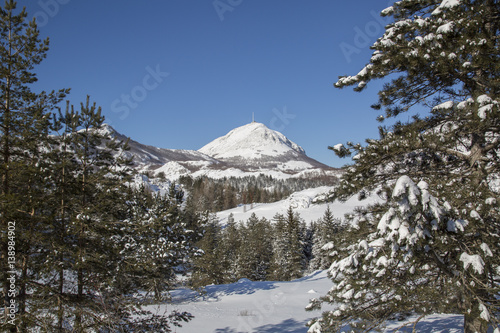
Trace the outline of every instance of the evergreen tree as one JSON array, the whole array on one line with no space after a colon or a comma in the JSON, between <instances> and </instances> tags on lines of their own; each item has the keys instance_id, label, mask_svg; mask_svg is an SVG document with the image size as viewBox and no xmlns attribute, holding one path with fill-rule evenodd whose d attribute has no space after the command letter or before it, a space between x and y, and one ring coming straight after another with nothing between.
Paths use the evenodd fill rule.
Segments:
<instances>
[{"instance_id":1,"label":"evergreen tree","mask_svg":"<svg viewBox=\"0 0 500 333\"><path fill-rule=\"evenodd\" d=\"M48 47L48 39L43 41L39 40L39 32L34 21L26 22L27 14L24 9L16 13L16 1L6 1L4 7L0 8L0 88L0 231L0 286L3 302L2 329L23 330L27 329L27 323L36 320L29 313L27 306L27 291L29 282L34 272L41 268L32 266L38 264L31 261L31 254L37 250L37 243L46 235L40 232L40 226L46 223L45 217L40 214L46 198L44 183L45 167L45 149L48 144L50 131L49 113L69 90L47 93L34 93L29 86L38 80L33 70L45 57ZM17 288L11 289L11 284Z\"/></svg>"},{"instance_id":2,"label":"evergreen tree","mask_svg":"<svg viewBox=\"0 0 500 333\"><path fill-rule=\"evenodd\" d=\"M336 255L339 245L341 228L340 221L334 217L328 205L322 218L317 221L315 228L314 238L312 251L313 253L313 257L310 263L309 270L326 269L332 264L332 258Z\"/></svg>"},{"instance_id":3,"label":"evergreen tree","mask_svg":"<svg viewBox=\"0 0 500 333\"><path fill-rule=\"evenodd\" d=\"M300 217L293 211L292 207L288 207L286 216L279 214L275 215L273 250L272 265L273 279L287 281L301 277L306 265L303 243L303 239L300 228Z\"/></svg>"},{"instance_id":4,"label":"evergreen tree","mask_svg":"<svg viewBox=\"0 0 500 333\"><path fill-rule=\"evenodd\" d=\"M499 304L498 299L499 289L498 270L500 266L498 188L495 184L500 175L499 152L500 139L499 52L500 7L497 1L423 1L403 0L384 10L381 14L392 16L395 21L388 25L383 36L372 46L374 52L369 64L355 76L341 77L335 86L340 87L355 85L355 90L361 91L371 80L391 76L391 80L379 93L379 102L374 105L375 109L385 108L385 115L378 119L395 117L417 105L429 107L429 114L424 117L415 115L407 123L397 122L393 126L380 128L380 139L367 141L366 146L351 144L330 147L340 156L358 155L355 164L346 169L337 194L341 200L359 192L362 198L375 190L383 197L390 199L391 188L402 175L425 181L425 186L406 193L407 197L397 191L387 205L387 213L394 222L395 201L407 202L408 209L401 207L400 225L409 230L411 235L423 225L434 223L430 233L409 244L403 236L386 259L390 268L397 262L407 262L399 257L400 251L413 251L405 260L429 269L422 281L429 281L427 288L422 288L416 280L414 284L402 283L401 288L409 298L389 287L394 277L388 278L377 263L364 266L355 264L359 261L356 253L363 253L367 249L375 258L379 251L373 235L367 241L368 246L359 239L354 245L360 251L337 262L332 269L333 277L340 271L351 275L362 274L359 267L368 267L367 274L360 280L366 290L374 295L387 295L381 302L377 302L370 325L380 324L377 320L398 311L401 307L423 313L436 308L431 305L444 299L454 299L458 309L465 317L465 332L486 332L488 325L498 325ZM344 301L351 305L324 316L342 324L355 320L353 308L358 307L357 316L362 310L357 300L369 300L359 293L360 283L347 283L336 287L345 293ZM311 324L310 332L318 332L330 325L324 319ZM410 276L412 269L405 264L397 271L403 276ZM433 213L426 211L431 205L431 193L439 203ZM440 225L444 221L466 221L460 224ZM418 243L425 251L417 256L415 247ZM377 235L392 234L379 226ZM441 295L427 289L440 290ZM393 306L396 302L409 306ZM428 220L433 216L437 219L433 222ZM459 231L462 225L466 232ZM393 299L397 294L402 299ZM335 296L332 302L342 297ZM419 197L423 192L427 197Z\"/></svg>"},{"instance_id":5,"label":"evergreen tree","mask_svg":"<svg viewBox=\"0 0 500 333\"><path fill-rule=\"evenodd\" d=\"M194 246L198 238L194 230L188 228L181 206L183 202L183 192L172 185L167 196L146 191L142 188L133 191L131 197L127 199L129 221L126 236L123 240L124 246L122 252L122 273L121 278L123 283L128 279L129 283L136 284L135 288L148 292L147 296L157 303L168 299L168 292L176 286L177 280L177 275L185 275L187 261L198 253L198 248Z\"/></svg>"},{"instance_id":6,"label":"evergreen tree","mask_svg":"<svg viewBox=\"0 0 500 333\"><path fill-rule=\"evenodd\" d=\"M224 274L221 258L222 256L220 247L221 239L221 227L218 221L215 217L207 217L208 221L209 221L205 228L202 239L197 243L197 247L202 251L202 254L194 259L193 271L191 281L192 285L197 288L212 284L220 284L224 283Z\"/></svg>"},{"instance_id":7,"label":"evergreen tree","mask_svg":"<svg viewBox=\"0 0 500 333\"><path fill-rule=\"evenodd\" d=\"M189 320L192 315L175 312L167 316L157 316L141 309L146 299L139 297L150 281L155 282L155 291L162 291L157 282L170 281L176 266L192 254L185 249L192 248L191 238L197 235L198 220L189 215L178 218L175 209L180 203L168 206L174 210L156 209L154 200L144 200L145 212L154 211L161 222L171 216L174 221L163 229L142 230L138 223L143 222L143 216L129 214L126 197L130 190L127 186L131 172L128 166L129 161L121 157L127 143L113 141L99 109L87 101L78 112L69 107L57 117L52 114L69 90L36 94L31 91L30 84L37 80L33 68L43 60L48 49L48 40L40 41L35 21L27 23L25 9L15 15L16 5L15 1L7 1L0 11L0 87L0 229L1 265L0 286L4 303L1 330L20 331L72 332L95 331L123 331L170 332L170 325ZM138 253L132 256L126 250L127 240L152 239L163 235L170 240L169 247L159 247L152 257L154 267L138 275L136 269L141 262ZM159 260L159 250L163 251L163 260ZM191 230L176 225L194 227Z\"/></svg>"},{"instance_id":8,"label":"evergreen tree","mask_svg":"<svg viewBox=\"0 0 500 333\"><path fill-rule=\"evenodd\" d=\"M224 283L230 283L234 282L238 280L237 272L238 272L237 262L238 258L238 251L241 247L241 243L240 230L235 221L232 212L228 218L227 223L225 227L222 231L222 237L220 246L222 270L223 272Z\"/></svg>"},{"instance_id":9,"label":"evergreen tree","mask_svg":"<svg viewBox=\"0 0 500 333\"><path fill-rule=\"evenodd\" d=\"M247 221L244 227L241 228L241 241L238 258L238 277L244 277L256 281L266 281L270 274L269 270L272 252L271 241L269 236L271 232L271 226L268 220L264 218L259 219L253 212L251 216Z\"/></svg>"}]
</instances>

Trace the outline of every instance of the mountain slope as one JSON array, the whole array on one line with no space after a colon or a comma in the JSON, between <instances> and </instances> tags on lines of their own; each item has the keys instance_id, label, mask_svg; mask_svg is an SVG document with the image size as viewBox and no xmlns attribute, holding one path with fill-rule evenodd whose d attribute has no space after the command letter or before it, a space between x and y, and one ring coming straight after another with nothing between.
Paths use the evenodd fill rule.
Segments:
<instances>
[{"instance_id":1,"label":"mountain slope","mask_svg":"<svg viewBox=\"0 0 500 333\"><path fill-rule=\"evenodd\" d=\"M331 169L331 168L307 156L303 148L291 141L281 133L270 129L263 124L255 122L233 129L227 134L214 140L200 149L198 151L234 167L242 169L252 170L263 169L277 169L286 172L290 172L294 173L310 169Z\"/></svg>"},{"instance_id":2,"label":"mountain slope","mask_svg":"<svg viewBox=\"0 0 500 333\"><path fill-rule=\"evenodd\" d=\"M304 149L291 141L282 134L267 128L264 124L254 122L234 129L227 134L214 140L197 151L222 160L228 160L236 158L255 159L259 159L265 156L275 156L290 152L295 152L301 154L305 154Z\"/></svg>"},{"instance_id":3,"label":"mountain slope","mask_svg":"<svg viewBox=\"0 0 500 333\"><path fill-rule=\"evenodd\" d=\"M197 151L161 148L145 145L133 140L129 140L129 150L123 155L133 158L134 168L141 172L163 173L166 178L175 181L181 176L189 175L195 178L199 176L206 176L212 178L257 176L262 173L279 179L309 177L338 177L339 169L334 169L307 156L303 148L291 141L279 132L271 130L262 124L253 122L230 131L227 135L214 140ZM129 138L119 133L109 125L105 125L102 131L108 131L115 139L125 141Z\"/></svg>"},{"instance_id":4,"label":"mountain slope","mask_svg":"<svg viewBox=\"0 0 500 333\"><path fill-rule=\"evenodd\" d=\"M153 170L168 163L174 162L192 162L200 164L217 164L221 162L200 152L192 150L169 149L156 147L142 144L134 140L130 139L124 135L116 131L114 128L107 124L105 124L102 130L108 132L114 139L121 141L128 141L129 150L124 155L129 158L132 157L135 168L140 171Z\"/></svg>"}]
</instances>

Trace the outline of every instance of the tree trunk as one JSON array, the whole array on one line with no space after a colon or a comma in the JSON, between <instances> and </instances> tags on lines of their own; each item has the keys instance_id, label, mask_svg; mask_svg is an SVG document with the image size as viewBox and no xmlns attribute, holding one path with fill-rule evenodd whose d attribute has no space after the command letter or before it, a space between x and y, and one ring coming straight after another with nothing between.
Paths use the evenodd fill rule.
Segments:
<instances>
[{"instance_id":1,"label":"tree trunk","mask_svg":"<svg viewBox=\"0 0 500 333\"><path fill-rule=\"evenodd\" d=\"M488 326L489 325L479 318L480 317L470 315L465 315L464 318L464 333L487 333Z\"/></svg>"}]
</instances>

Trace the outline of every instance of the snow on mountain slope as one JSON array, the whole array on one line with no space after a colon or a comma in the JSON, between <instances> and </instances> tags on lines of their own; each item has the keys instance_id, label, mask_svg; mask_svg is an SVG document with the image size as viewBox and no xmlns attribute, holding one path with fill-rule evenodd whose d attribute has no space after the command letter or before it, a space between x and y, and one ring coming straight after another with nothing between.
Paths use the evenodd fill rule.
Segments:
<instances>
[{"instance_id":1,"label":"snow on mountain slope","mask_svg":"<svg viewBox=\"0 0 500 333\"><path fill-rule=\"evenodd\" d=\"M285 214L288 208L292 207L297 214L308 224L321 218L328 206L335 218L343 219L344 215L351 212L357 207L375 203L381 200L375 197L371 197L365 200L361 201L354 197L345 202L336 201L328 203L323 202L328 196L328 194L335 188L330 186L323 186L317 188L309 189L294 193L286 199L272 203L256 203L252 205L246 205L223 211L216 213L220 223L225 224L230 214L232 213L235 221L246 221L254 212L257 217L272 220L276 213Z\"/></svg>"},{"instance_id":2,"label":"snow on mountain slope","mask_svg":"<svg viewBox=\"0 0 500 333\"><path fill-rule=\"evenodd\" d=\"M233 129L227 134L214 140L197 151L212 157L238 168L251 170L262 169L278 169L283 172L294 173L317 168L322 169L331 169L331 168L307 156L303 148L291 141L281 133L270 129L263 124L255 122Z\"/></svg>"},{"instance_id":3,"label":"snow on mountain slope","mask_svg":"<svg viewBox=\"0 0 500 333\"><path fill-rule=\"evenodd\" d=\"M198 151L214 158L224 160L237 158L254 159L259 159L265 156L275 156L290 152L305 154L304 149L287 138L282 134L268 128L263 124L255 122L233 129L227 134L214 140L200 149Z\"/></svg>"},{"instance_id":4,"label":"snow on mountain slope","mask_svg":"<svg viewBox=\"0 0 500 333\"><path fill-rule=\"evenodd\" d=\"M218 161L200 152L192 150L169 149L156 147L142 144L134 140L130 139L126 136L118 132L108 124L104 124L101 130L106 132L117 140L124 141L128 141L129 150L124 153L125 157L132 157L135 168L141 171L155 169L165 164L172 162L184 162L214 164L220 163Z\"/></svg>"},{"instance_id":5,"label":"snow on mountain slope","mask_svg":"<svg viewBox=\"0 0 500 333\"><path fill-rule=\"evenodd\" d=\"M124 153L125 156L133 158L134 167L141 172L152 172L157 175L161 172L171 181L175 181L181 176L190 175L195 178L199 176L214 178L257 176L261 174L269 175L277 179L285 179L293 177L321 178L326 177L335 177L339 176L339 170L323 164L307 156L302 148L289 140L281 133L271 130L261 123L251 123L235 129L226 135L213 141L198 151L159 148L142 144L133 140L129 140L129 150ZM108 125L104 125L102 130L108 133L118 140L126 141L128 138Z\"/></svg>"}]
</instances>

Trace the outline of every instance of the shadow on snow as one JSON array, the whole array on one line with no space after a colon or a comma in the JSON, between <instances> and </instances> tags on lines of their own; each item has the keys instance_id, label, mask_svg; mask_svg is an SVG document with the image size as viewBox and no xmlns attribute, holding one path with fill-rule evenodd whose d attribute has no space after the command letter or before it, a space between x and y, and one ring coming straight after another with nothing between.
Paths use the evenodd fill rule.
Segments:
<instances>
[{"instance_id":1,"label":"shadow on snow","mask_svg":"<svg viewBox=\"0 0 500 333\"><path fill-rule=\"evenodd\" d=\"M293 319L287 319L282 322L277 324L269 324L261 326L255 328L250 331L240 331L229 327L217 329L212 333L247 333L251 332L266 333L274 333L278 332L283 333L306 333L308 328L304 325L306 325L307 321L302 321L300 322Z\"/></svg>"}]
</instances>

